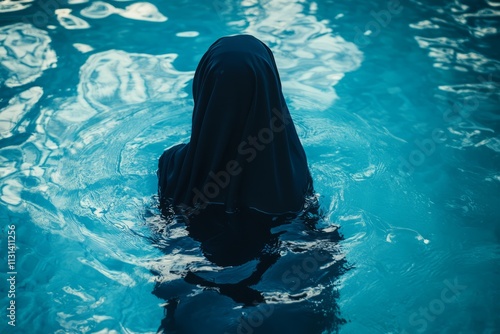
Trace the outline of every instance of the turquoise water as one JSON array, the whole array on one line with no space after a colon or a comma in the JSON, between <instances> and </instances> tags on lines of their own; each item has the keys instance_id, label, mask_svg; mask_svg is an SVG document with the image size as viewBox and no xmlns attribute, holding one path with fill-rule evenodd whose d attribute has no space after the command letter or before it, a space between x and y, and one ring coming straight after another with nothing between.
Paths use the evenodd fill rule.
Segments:
<instances>
[{"instance_id":1,"label":"turquoise water","mask_svg":"<svg viewBox=\"0 0 500 334\"><path fill-rule=\"evenodd\" d=\"M191 111L191 80L197 63L210 44L223 34L250 33L267 43L274 52L283 83L284 93L305 149L325 217L316 234L297 231L296 241L289 236L288 245L305 248L304 256L319 248L340 255L352 268L340 276L321 275L330 271L324 264L315 273L329 284L305 284L299 288L316 308L314 322L346 321L337 331L344 333L500 333L500 267L500 136L500 49L499 45L500 1L301 1L297 0L140 2L71 0L35 1L4 1L0 5L0 196L2 282L0 293L1 333L154 333L163 318L163 301L152 294L155 277L151 271L159 270L174 287L187 268L230 277L240 273L211 265L187 235L182 225L172 225L166 230L153 232L164 224L156 210L156 161L165 148L189 138ZM306 326L290 328L294 314L309 314L304 302L280 311L280 301L275 302L276 311L238 305L226 297L193 286L191 291L178 290L188 308L176 319L193 333L210 333L208 325L227 323L232 333L261 333L272 327L276 333L313 333ZM15 228L15 298L9 297L8 269L8 232ZM280 291L279 273L304 257L284 256L274 267L275 281L261 289ZM336 225L344 238L337 246L324 240ZM16 306L16 327L8 325L7 308L13 299ZM236 326L261 313L263 323L246 329ZM150 238L153 233L161 234L160 242L172 251L165 255Z\"/></svg>"}]
</instances>

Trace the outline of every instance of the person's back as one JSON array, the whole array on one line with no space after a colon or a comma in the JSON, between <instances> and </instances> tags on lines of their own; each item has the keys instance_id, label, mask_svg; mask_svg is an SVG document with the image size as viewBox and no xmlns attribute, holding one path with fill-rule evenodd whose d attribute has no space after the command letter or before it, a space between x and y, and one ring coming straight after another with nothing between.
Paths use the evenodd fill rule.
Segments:
<instances>
[{"instance_id":1,"label":"person's back","mask_svg":"<svg viewBox=\"0 0 500 334\"><path fill-rule=\"evenodd\" d=\"M187 216L198 214L209 204L222 204L227 212L235 212L241 209L252 209L274 215L301 211L305 196L313 190L305 154L292 121L281 90L281 84L274 58L269 48L252 36L240 35L218 39L204 55L197 68L193 83L194 107L192 121L192 131L189 143L175 146L164 152L160 159L158 171L160 204L164 208L170 206L183 209Z\"/></svg>"}]
</instances>

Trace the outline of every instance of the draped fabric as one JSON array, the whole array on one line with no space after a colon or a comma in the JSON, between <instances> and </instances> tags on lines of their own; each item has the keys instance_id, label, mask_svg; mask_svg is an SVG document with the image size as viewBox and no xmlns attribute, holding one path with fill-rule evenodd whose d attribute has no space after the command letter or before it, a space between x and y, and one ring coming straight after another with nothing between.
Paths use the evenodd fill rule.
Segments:
<instances>
[{"instance_id":1,"label":"draped fabric","mask_svg":"<svg viewBox=\"0 0 500 334\"><path fill-rule=\"evenodd\" d=\"M194 108L192 118L191 137L189 143L177 145L166 150L159 159L158 173L160 202L162 206L170 205L183 207L190 213L197 213L209 204L223 205L226 212L234 212L245 207L270 214L278 214L298 212L302 209L306 195L313 189L305 154L284 99L279 75L272 52L264 43L249 34L218 38L203 56L195 72L193 83Z\"/></svg>"}]
</instances>

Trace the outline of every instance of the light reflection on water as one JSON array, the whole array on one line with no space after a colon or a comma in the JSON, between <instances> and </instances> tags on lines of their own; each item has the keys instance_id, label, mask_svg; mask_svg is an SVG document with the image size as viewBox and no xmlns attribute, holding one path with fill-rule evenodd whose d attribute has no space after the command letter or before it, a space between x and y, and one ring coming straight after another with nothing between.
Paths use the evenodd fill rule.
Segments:
<instances>
[{"instance_id":1,"label":"light reflection on water","mask_svg":"<svg viewBox=\"0 0 500 334\"><path fill-rule=\"evenodd\" d=\"M334 5L321 2L272 0L268 1L219 2L184 8L182 4L71 1L48 15L54 18L46 28L31 20L0 26L0 195L2 219L19 226L19 269L27 291L18 297L23 306L18 312L36 328L54 332L154 332L163 316L159 298L153 297L151 268L162 271L164 280L176 281L187 267L232 276L206 261L194 242L188 242L182 225L166 230L161 241L172 253L163 255L144 236L150 236L150 226L164 226L154 209L156 159L164 148L189 139L191 103L190 83L196 64L204 49L222 33L211 26L224 25L224 33L250 33L268 43L276 57L286 97L308 157L318 193L327 218L320 227L326 230L337 223L345 237L342 249L355 268L339 279L341 314L349 320L343 332L413 332L419 329L407 319L439 294L444 280L457 278L471 288L433 321L428 321L429 331L453 331L460 322L467 331L499 329L495 315L498 309L484 290L499 278L490 268L499 258L498 211L494 206L500 192L498 86L499 62L490 40L498 37L499 12L495 1L480 5L462 0L440 5L414 1L404 5L403 13L381 28L379 34L365 33L370 45L356 45L355 34L337 32L365 26L373 17L348 2ZM401 174L401 158L411 161L412 155L437 127L448 138L417 164L409 178ZM40 10L34 1L8 1L0 4L0 15ZM165 44L162 54L140 49L147 41L134 38L136 32L148 31L148 40ZM289 241L299 248L329 247L325 240ZM110 33L108 24L135 24ZM181 23L174 18L185 15L191 10L194 19ZM66 72L79 79L71 83L61 82ZM449 121L444 116L450 108L460 115ZM315 286L303 288L311 297L319 294ZM123 34L132 43L113 44ZM216 9L217 13L202 20L205 14ZM61 43L74 46L76 50L62 48ZM175 242L188 243L182 251ZM383 1L374 10L387 8ZM41 316L28 315L46 309ZM400 44L411 50L398 51ZM176 42L187 49L175 49Z\"/></svg>"},{"instance_id":2,"label":"light reflection on water","mask_svg":"<svg viewBox=\"0 0 500 334\"><path fill-rule=\"evenodd\" d=\"M47 32L36 28L31 25L22 23L19 23L0 28L0 36L1 50L0 48L2 78L0 79L2 84L8 87L15 87L24 85L33 81L42 75L42 72L56 64L56 55L50 46L50 38Z\"/></svg>"}]
</instances>

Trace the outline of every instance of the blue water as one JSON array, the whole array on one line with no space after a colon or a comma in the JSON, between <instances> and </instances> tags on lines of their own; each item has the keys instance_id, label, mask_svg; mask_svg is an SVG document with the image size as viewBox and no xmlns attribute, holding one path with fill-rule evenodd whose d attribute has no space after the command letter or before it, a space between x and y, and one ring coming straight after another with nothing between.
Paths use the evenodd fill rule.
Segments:
<instances>
[{"instance_id":1,"label":"blue water","mask_svg":"<svg viewBox=\"0 0 500 334\"><path fill-rule=\"evenodd\" d=\"M313 333L317 323L337 324L339 333L500 333L500 207L500 37L500 2L491 0L333 1L285 0L139 2L70 0L34 1L4 1L0 5L0 203L1 238L0 333L154 333L164 317L163 301L152 294L157 270L182 300L177 322L187 333L207 333L213 328L226 328L229 333L298 333ZM257 288L267 293L268 304L244 307L210 289L179 284L188 269L230 281L255 264L236 270L218 267L206 259L180 223L166 226L156 210L156 163L164 148L189 139L191 112L191 80L197 63L210 44L221 35L251 33L268 44L274 52L283 83L283 90L306 152L324 216L315 233L291 227L278 250L283 254ZM319 267L294 292L307 296L295 304L278 294L287 287L280 274L319 250L329 253L332 261ZM15 225L15 298L8 297L8 233ZM16 327L8 325L7 308L13 299L16 304ZM329 267L344 260L349 268L343 275L330 274ZM328 238L337 226L344 239L337 243ZM313 324L309 329L306 319L293 328L294 319L303 314ZM254 324L245 329L242 320ZM275 311L261 308L271 304ZM164 255L158 244L170 252Z\"/></svg>"}]
</instances>

